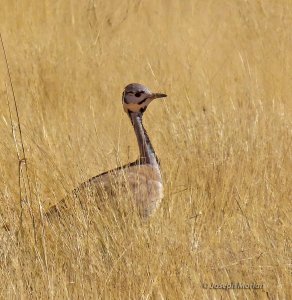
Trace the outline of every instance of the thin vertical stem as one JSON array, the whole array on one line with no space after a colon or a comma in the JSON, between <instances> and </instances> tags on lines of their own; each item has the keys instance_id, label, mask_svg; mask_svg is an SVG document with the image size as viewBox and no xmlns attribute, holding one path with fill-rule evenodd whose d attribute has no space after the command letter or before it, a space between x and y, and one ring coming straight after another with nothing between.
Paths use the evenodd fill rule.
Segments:
<instances>
[{"instance_id":1,"label":"thin vertical stem","mask_svg":"<svg viewBox=\"0 0 292 300\"><path fill-rule=\"evenodd\" d=\"M35 222L33 213L31 205L31 192L29 174L28 176L27 161L25 151L20 123L19 113L14 90L12 82L11 74L6 53L1 33L0 34L0 38L3 52L7 70L8 78L12 95L13 102L13 110L10 105L9 100L9 96L7 96L7 100L8 104L12 133L15 144L18 160L18 175L20 210L20 228L22 228L23 204L23 198L27 201L30 215L32 222L34 231L34 235L36 239ZM14 122L13 117L13 112L14 111L16 119ZM16 123L16 126L13 125Z\"/></svg>"}]
</instances>

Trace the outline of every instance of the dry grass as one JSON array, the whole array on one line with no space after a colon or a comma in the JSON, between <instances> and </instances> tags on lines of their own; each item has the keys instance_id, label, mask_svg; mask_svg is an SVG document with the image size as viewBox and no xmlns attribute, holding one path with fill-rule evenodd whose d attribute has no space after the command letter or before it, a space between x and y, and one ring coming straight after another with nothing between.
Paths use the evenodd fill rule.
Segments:
<instances>
[{"instance_id":1,"label":"dry grass","mask_svg":"<svg viewBox=\"0 0 292 300\"><path fill-rule=\"evenodd\" d=\"M3 53L0 60L0 92L1 100L0 139L0 179L1 223L9 225L9 230L4 226L0 232L0 294L2 299L36 298L165 299L292 299L291 208L291 142L292 48L291 30L292 22L292 5L290 1L165 1L1 1L0 28L5 45L17 101L28 168L29 190L19 183L18 162L7 103L12 101ZM62 226L44 224L40 213L82 181L101 172L136 159L138 151L130 123L121 106L121 93L125 83L142 82L156 91L166 92L169 96L166 101L153 103L148 110L144 121L162 164L166 194L160 209L149 221L143 222L133 213L118 213L119 207L85 215L79 210ZM263 289L202 289L202 283L238 283L263 283ZM23 196L30 194L30 202L22 201L23 222L20 228L20 188Z\"/></svg>"}]
</instances>

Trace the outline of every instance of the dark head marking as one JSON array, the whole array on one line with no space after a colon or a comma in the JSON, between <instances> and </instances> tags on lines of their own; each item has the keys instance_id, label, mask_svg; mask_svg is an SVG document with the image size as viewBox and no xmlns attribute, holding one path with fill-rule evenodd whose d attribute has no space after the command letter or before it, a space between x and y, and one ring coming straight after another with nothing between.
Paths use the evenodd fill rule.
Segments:
<instances>
[{"instance_id":1,"label":"dark head marking","mask_svg":"<svg viewBox=\"0 0 292 300\"><path fill-rule=\"evenodd\" d=\"M140 113L144 113L146 111L147 107L146 105L145 107L144 107L140 109Z\"/></svg>"},{"instance_id":2,"label":"dark head marking","mask_svg":"<svg viewBox=\"0 0 292 300\"><path fill-rule=\"evenodd\" d=\"M157 98L167 97L166 96L165 94L157 93L153 93L145 86L140 84L134 83L127 85L124 90L123 99L123 101L124 111L128 113L129 114L132 112L138 113L142 114L146 109L145 106L148 106L151 101Z\"/></svg>"},{"instance_id":3,"label":"dark head marking","mask_svg":"<svg viewBox=\"0 0 292 300\"><path fill-rule=\"evenodd\" d=\"M135 93L136 98L137 97L139 97L144 93L146 93L142 90L140 91Z\"/></svg>"}]
</instances>

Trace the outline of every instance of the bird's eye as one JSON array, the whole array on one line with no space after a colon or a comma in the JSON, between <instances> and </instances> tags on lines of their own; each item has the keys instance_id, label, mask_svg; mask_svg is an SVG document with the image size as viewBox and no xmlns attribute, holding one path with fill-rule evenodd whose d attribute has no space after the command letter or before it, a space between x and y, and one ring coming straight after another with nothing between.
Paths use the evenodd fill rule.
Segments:
<instances>
[{"instance_id":1,"label":"bird's eye","mask_svg":"<svg viewBox=\"0 0 292 300\"><path fill-rule=\"evenodd\" d=\"M139 92L135 93L136 98L137 97L140 97L142 95L140 94L142 93Z\"/></svg>"}]
</instances>

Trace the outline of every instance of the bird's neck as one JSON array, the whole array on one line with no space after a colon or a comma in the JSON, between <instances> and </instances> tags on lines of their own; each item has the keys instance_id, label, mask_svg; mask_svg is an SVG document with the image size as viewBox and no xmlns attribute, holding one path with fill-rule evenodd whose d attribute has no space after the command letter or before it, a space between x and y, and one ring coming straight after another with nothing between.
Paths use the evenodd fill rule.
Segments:
<instances>
[{"instance_id":1,"label":"bird's neck","mask_svg":"<svg viewBox=\"0 0 292 300\"><path fill-rule=\"evenodd\" d=\"M144 163L149 164L156 166L159 166L159 162L149 138L149 137L144 127L142 122L142 118L143 114L141 113L131 112L133 113L129 113L129 116L135 131L139 148L140 154L140 162L144 164Z\"/></svg>"}]
</instances>

